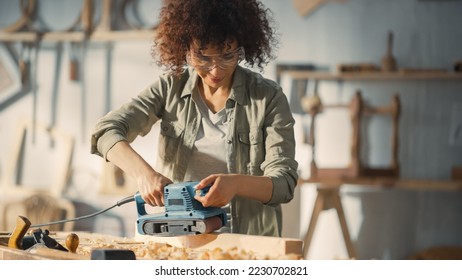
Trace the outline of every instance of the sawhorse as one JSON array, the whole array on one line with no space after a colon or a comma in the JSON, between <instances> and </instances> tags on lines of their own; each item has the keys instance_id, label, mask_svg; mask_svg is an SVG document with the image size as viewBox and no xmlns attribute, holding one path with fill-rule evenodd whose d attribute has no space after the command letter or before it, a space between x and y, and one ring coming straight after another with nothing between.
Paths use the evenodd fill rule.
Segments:
<instances>
[{"instance_id":1,"label":"sawhorse","mask_svg":"<svg viewBox=\"0 0 462 280\"><path fill-rule=\"evenodd\" d=\"M304 248L303 253L305 257L308 252L310 244L311 243L316 226L319 215L322 211L331 209L335 208L337 212L345 243L348 254L351 259L356 259L357 257L356 251L354 246L351 240L346 221L340 197L339 192L341 185L333 185L317 184L316 188L317 194L308 230L306 235L304 239Z\"/></svg>"}]
</instances>

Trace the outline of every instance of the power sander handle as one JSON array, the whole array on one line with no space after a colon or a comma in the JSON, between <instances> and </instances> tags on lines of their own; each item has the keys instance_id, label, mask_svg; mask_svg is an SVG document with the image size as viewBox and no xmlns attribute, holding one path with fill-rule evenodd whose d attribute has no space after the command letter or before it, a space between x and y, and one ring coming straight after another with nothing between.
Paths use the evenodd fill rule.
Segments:
<instances>
[{"instance_id":1,"label":"power sander handle","mask_svg":"<svg viewBox=\"0 0 462 280\"><path fill-rule=\"evenodd\" d=\"M139 192L136 192L136 194L134 196L138 213L138 215L146 215L147 213L145 207L146 202L144 200Z\"/></svg>"},{"instance_id":2,"label":"power sander handle","mask_svg":"<svg viewBox=\"0 0 462 280\"><path fill-rule=\"evenodd\" d=\"M198 184L200 182L183 182L185 183L171 184L174 185L180 185L187 189L193 199L194 196L205 196L208 192L211 186L211 185L207 186L204 188L199 190L191 187L194 186ZM137 210L138 214L138 216L143 216L148 214L145 207L146 202L144 200L141 195L139 191L138 190L133 197L136 203ZM196 201L194 202L197 202L197 207L201 209L204 208L200 202ZM164 191L164 199L167 200L168 193L167 195ZM168 188L166 188L166 192L168 192ZM126 203L127 202L123 202L122 204ZM166 187L169 186L168 184Z\"/></svg>"}]
</instances>

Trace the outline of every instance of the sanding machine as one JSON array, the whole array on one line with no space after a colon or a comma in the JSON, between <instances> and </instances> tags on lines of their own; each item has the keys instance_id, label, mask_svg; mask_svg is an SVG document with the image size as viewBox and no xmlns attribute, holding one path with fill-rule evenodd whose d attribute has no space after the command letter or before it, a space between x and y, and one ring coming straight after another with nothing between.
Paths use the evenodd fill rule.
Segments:
<instances>
[{"instance_id":1,"label":"sanding machine","mask_svg":"<svg viewBox=\"0 0 462 280\"><path fill-rule=\"evenodd\" d=\"M169 236L192 235L210 233L219 229L226 224L226 213L223 209L214 207L203 207L201 203L195 199L195 196L205 196L209 190L210 186L200 190L195 188L198 182L182 182L165 186L164 193L165 211L158 213L147 213L145 206L145 202L139 193L125 198L117 202L112 206L92 214L75 218L33 225L26 217L18 216L16 226L9 239L8 246L13 248L27 250L41 250L40 247L45 247L58 250L75 252L79 242L78 237L74 234L70 234L66 240L66 245L67 249L62 246L55 240L49 236L49 231L43 231L39 227L81 220L98 215L118 206L135 201L138 214L137 223L137 230L140 235ZM135 259L134 251L128 250L95 250L92 254L92 259ZM39 228L33 231L33 236L25 236L29 228Z\"/></svg>"},{"instance_id":2,"label":"sanding machine","mask_svg":"<svg viewBox=\"0 0 462 280\"><path fill-rule=\"evenodd\" d=\"M201 203L194 198L196 196L205 196L210 187L199 190L194 189L198 182L184 182L165 186L164 191L164 195L165 211L161 213L147 214L145 207L145 202L138 192L135 196L136 206L138 211L137 228L138 233L145 235L167 236L192 235L212 232L219 229L226 224L226 214L223 209L214 207L203 207Z\"/></svg>"},{"instance_id":3,"label":"sanding machine","mask_svg":"<svg viewBox=\"0 0 462 280\"><path fill-rule=\"evenodd\" d=\"M117 206L123 205L127 203L135 201L138 214L137 223L137 230L139 234L146 235L167 236L188 235L192 235L212 232L219 229L226 224L226 213L222 208L212 207L203 207L201 203L194 198L196 196L205 196L211 187L209 186L200 190L195 188L198 182L183 182L181 183L173 183L165 186L164 193L165 211L160 213L147 213L145 207L145 202L138 191L135 195L129 196L117 202L110 207L92 214L75 218L33 225L28 221L26 217L18 217L18 222L10 241L16 245L14 247L19 248L23 247L21 244L24 236L29 228L37 228L51 225L78 221L84 219L90 218L103 213ZM37 240L31 243L41 243L42 238L38 242ZM48 234L44 234L44 238L48 238Z\"/></svg>"}]
</instances>

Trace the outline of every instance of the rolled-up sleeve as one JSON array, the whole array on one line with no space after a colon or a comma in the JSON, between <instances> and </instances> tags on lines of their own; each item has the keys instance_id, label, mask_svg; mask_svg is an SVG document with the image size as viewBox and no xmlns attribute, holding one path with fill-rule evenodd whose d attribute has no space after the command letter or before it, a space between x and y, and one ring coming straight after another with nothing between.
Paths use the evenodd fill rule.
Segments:
<instances>
[{"instance_id":1,"label":"rolled-up sleeve","mask_svg":"<svg viewBox=\"0 0 462 280\"><path fill-rule=\"evenodd\" d=\"M265 122L266 140L265 147L266 153L265 160L262 164L262 169L265 175L271 178L273 185L273 191L271 199L266 204L272 206L290 202L294 196L294 192L298 179L298 164L295 158L295 144L294 127L295 121L290 110L287 99L283 92L279 89L267 106L267 114Z\"/></svg>"},{"instance_id":2,"label":"rolled-up sleeve","mask_svg":"<svg viewBox=\"0 0 462 280\"><path fill-rule=\"evenodd\" d=\"M108 131L104 130L97 130L92 134L91 139L91 153L98 155L102 157L107 160L106 156L108 151L118 142L123 141L127 141L127 138L119 133L114 129Z\"/></svg>"},{"instance_id":3,"label":"rolled-up sleeve","mask_svg":"<svg viewBox=\"0 0 462 280\"><path fill-rule=\"evenodd\" d=\"M119 141L124 141L133 142L138 135L143 136L147 134L158 120L162 110L162 102L160 96L160 82L156 82L148 88L141 92L138 96L119 108L108 113L97 122L91 136L91 153L98 155L107 160L106 156L108 151Z\"/></svg>"}]
</instances>

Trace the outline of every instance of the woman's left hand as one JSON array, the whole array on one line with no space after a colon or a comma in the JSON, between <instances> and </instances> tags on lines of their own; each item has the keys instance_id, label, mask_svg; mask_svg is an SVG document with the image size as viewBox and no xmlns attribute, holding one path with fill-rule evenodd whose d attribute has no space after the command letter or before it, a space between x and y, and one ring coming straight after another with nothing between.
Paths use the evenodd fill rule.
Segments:
<instances>
[{"instance_id":1,"label":"woman's left hand","mask_svg":"<svg viewBox=\"0 0 462 280\"><path fill-rule=\"evenodd\" d=\"M231 174L213 174L200 181L198 185L196 185L196 189L202 189L210 185L211 186L208 192L205 196L196 196L195 199L202 203L203 207L221 207L226 205L233 199L237 192L237 187L239 183L239 175Z\"/></svg>"}]
</instances>

